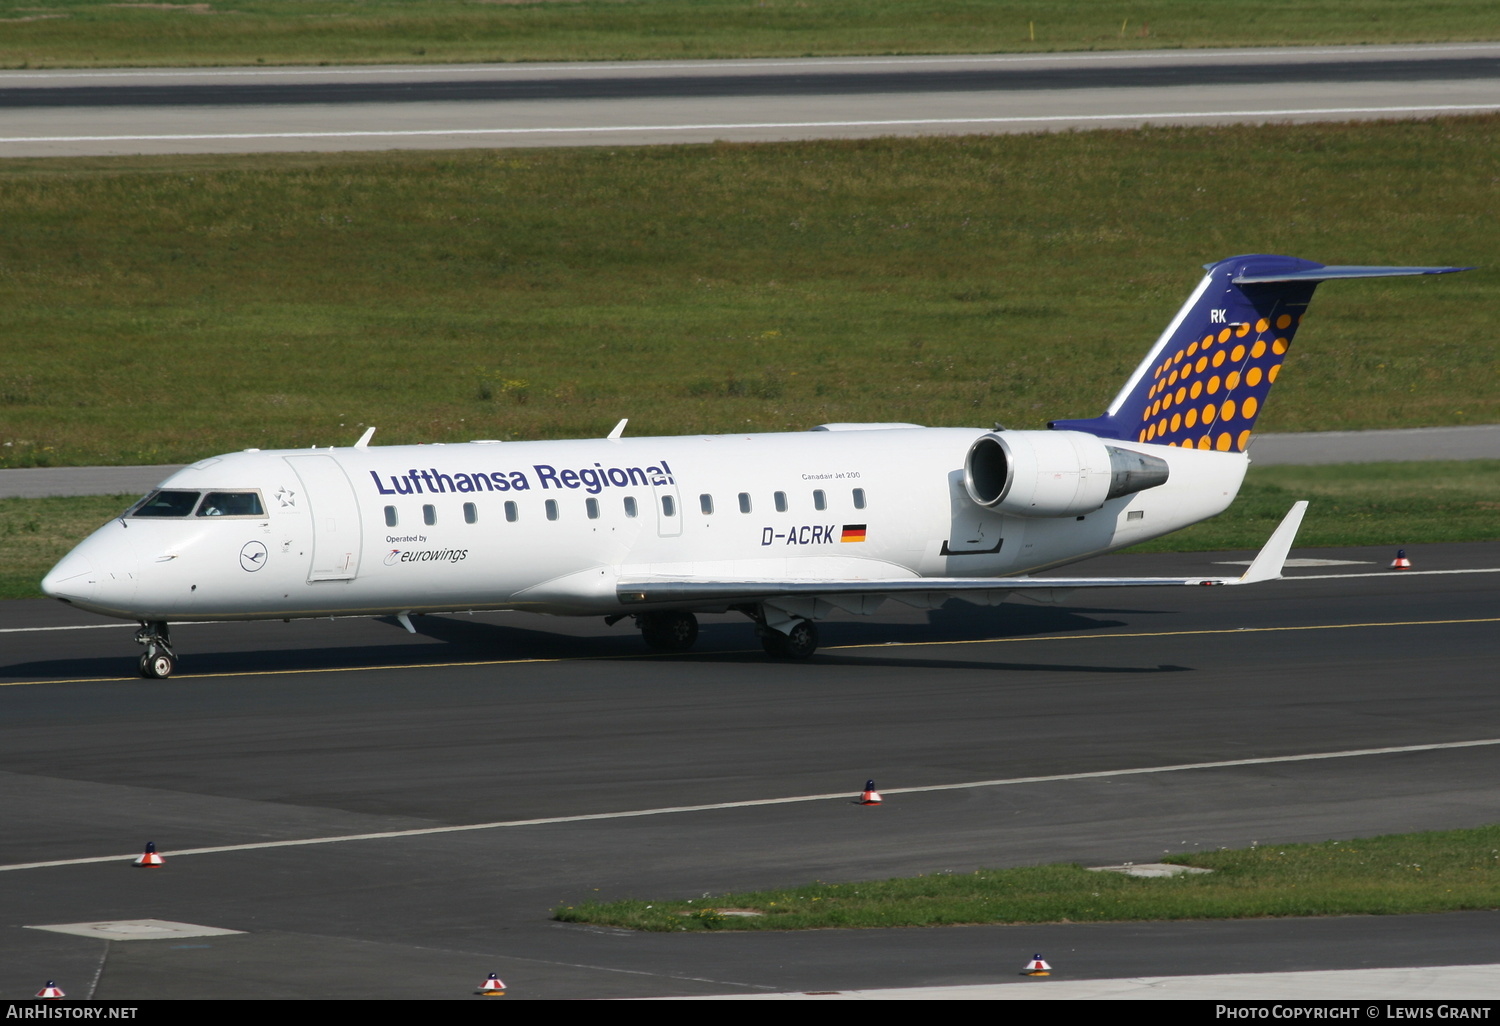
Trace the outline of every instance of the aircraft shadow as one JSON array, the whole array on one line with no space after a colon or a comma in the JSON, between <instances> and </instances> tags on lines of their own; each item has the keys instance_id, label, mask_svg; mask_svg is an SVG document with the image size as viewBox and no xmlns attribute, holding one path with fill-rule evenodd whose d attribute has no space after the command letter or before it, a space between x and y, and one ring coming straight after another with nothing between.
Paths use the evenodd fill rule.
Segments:
<instances>
[{"instance_id":1,"label":"aircraft shadow","mask_svg":"<svg viewBox=\"0 0 1500 1026\"><path fill-rule=\"evenodd\" d=\"M523 660L609 659L613 658L709 661L764 659L749 622L705 622L695 651L685 655L650 653L627 622L613 633L581 636L458 616L413 616L418 635L409 635L391 618L377 618L391 626L390 640L375 643L196 651L179 636L180 676L336 670ZM1078 609L1009 605L996 609L955 603L927 614L927 624L836 620L822 625L824 652L815 659L825 665L880 665L925 669L969 669L1149 673L1186 669L1179 667L1114 667L915 658L887 652L859 656L830 653L832 646L937 643L1092 631L1125 625L1123 620L1091 616ZM133 677L138 649L127 642L108 655L35 660L0 666L0 680Z\"/></svg>"},{"instance_id":2,"label":"aircraft shadow","mask_svg":"<svg viewBox=\"0 0 1500 1026\"><path fill-rule=\"evenodd\" d=\"M818 666L843 666L867 668L877 664L883 668L897 668L931 670L978 670L1020 672L1049 672L1115 674L1150 674L1180 672L1193 672L1195 668L1168 664L1149 666L1122 666L1087 664L1043 663L926 659L880 655L852 656L841 654L826 653L814 655L811 663Z\"/></svg>"}]
</instances>

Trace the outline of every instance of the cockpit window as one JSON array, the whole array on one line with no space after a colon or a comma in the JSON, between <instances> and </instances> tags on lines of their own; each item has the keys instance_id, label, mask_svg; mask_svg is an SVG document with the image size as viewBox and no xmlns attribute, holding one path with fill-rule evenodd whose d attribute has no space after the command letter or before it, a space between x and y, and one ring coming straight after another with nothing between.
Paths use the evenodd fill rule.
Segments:
<instances>
[{"instance_id":1,"label":"cockpit window","mask_svg":"<svg viewBox=\"0 0 1500 1026\"><path fill-rule=\"evenodd\" d=\"M196 512L198 517L215 516L264 516L264 510L258 492L248 491L244 492L209 492Z\"/></svg>"},{"instance_id":2,"label":"cockpit window","mask_svg":"<svg viewBox=\"0 0 1500 1026\"><path fill-rule=\"evenodd\" d=\"M150 494L133 508L128 515L135 517L186 517L191 513L202 493L195 491L161 490Z\"/></svg>"}]
</instances>

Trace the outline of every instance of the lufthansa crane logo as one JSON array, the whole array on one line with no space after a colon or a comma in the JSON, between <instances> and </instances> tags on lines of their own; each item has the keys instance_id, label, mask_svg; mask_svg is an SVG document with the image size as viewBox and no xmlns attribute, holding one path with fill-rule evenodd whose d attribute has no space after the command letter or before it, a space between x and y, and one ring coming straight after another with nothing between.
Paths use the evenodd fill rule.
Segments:
<instances>
[{"instance_id":1,"label":"lufthansa crane logo","mask_svg":"<svg viewBox=\"0 0 1500 1026\"><path fill-rule=\"evenodd\" d=\"M245 544L240 551L239 557L241 568L248 572L255 572L262 568L267 561L268 551L265 545L258 541L252 541Z\"/></svg>"}]
</instances>

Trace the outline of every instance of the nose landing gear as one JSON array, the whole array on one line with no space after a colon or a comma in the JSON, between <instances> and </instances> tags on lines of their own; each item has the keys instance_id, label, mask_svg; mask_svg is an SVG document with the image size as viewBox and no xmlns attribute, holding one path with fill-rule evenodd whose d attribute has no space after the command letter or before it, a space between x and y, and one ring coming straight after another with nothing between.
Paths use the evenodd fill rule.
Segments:
<instances>
[{"instance_id":1,"label":"nose landing gear","mask_svg":"<svg viewBox=\"0 0 1500 1026\"><path fill-rule=\"evenodd\" d=\"M138 665L141 677L151 679L163 679L168 677L175 671L177 658L171 647L167 622L145 622L135 636L135 641L145 646L145 653L140 657Z\"/></svg>"}]
</instances>

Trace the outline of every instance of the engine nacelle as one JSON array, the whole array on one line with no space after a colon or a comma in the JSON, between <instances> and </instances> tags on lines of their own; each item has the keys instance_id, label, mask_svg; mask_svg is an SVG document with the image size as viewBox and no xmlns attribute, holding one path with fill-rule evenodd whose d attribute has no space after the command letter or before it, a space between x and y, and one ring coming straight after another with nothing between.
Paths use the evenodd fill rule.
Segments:
<instances>
[{"instance_id":1,"label":"engine nacelle","mask_svg":"<svg viewBox=\"0 0 1500 1026\"><path fill-rule=\"evenodd\" d=\"M1160 458L1108 445L1096 436L1076 431L1023 431L985 434L974 442L965 458L964 483L970 498L977 504L1007 514L1034 517L1079 516L1098 509L1108 500L1166 483L1170 466Z\"/></svg>"}]
</instances>

